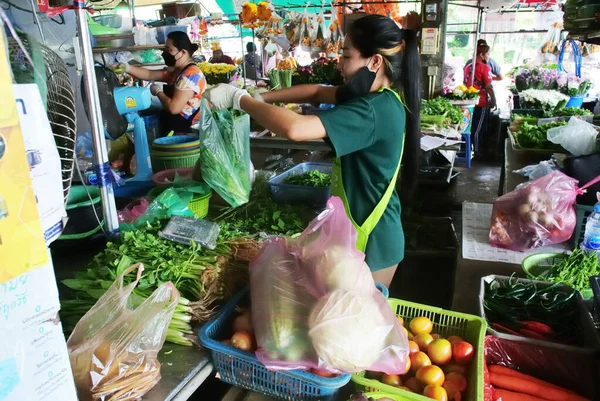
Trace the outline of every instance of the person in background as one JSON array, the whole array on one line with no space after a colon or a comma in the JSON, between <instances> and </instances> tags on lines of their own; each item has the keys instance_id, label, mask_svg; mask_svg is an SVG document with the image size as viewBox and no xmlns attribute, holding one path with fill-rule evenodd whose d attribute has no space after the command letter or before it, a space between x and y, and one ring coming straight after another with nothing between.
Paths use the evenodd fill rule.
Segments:
<instances>
[{"instance_id":1,"label":"person in background","mask_svg":"<svg viewBox=\"0 0 600 401\"><path fill-rule=\"evenodd\" d=\"M259 79L262 75L262 63L261 58L256 52L256 45L252 42L248 42L246 46L247 53L244 58L246 78L255 80Z\"/></svg>"},{"instance_id":2,"label":"person in background","mask_svg":"<svg viewBox=\"0 0 600 401\"><path fill-rule=\"evenodd\" d=\"M493 75L493 80L498 81L500 81L504 79L504 77L501 71L501 67L500 66L495 60L490 57L487 63L491 70ZM477 43L477 47L484 45L489 46L485 40L484 39L480 39ZM465 67L470 64L472 64L472 59L469 59L466 64Z\"/></svg>"},{"instance_id":3,"label":"person in background","mask_svg":"<svg viewBox=\"0 0 600 401\"><path fill-rule=\"evenodd\" d=\"M490 67L487 63L489 56L490 47L485 45L478 46L474 77L471 83L473 64L467 64L464 69L464 84L467 86L473 86L480 90L480 98L478 103L475 108L472 119L471 132L471 137L474 145L475 153L475 158L480 160L483 159L485 150L485 138L487 131L488 118L491 109L496 107L496 100L492 84L493 74Z\"/></svg>"},{"instance_id":4,"label":"person in background","mask_svg":"<svg viewBox=\"0 0 600 401\"><path fill-rule=\"evenodd\" d=\"M191 132L191 126L198 121L201 97L206 87L206 80L203 74L192 58L193 54L198 50L198 45L192 43L185 32L175 31L168 34L162 56L167 67L162 70L150 70L146 68L133 66L126 63L121 63L114 66L122 69L127 73L135 78L147 81L167 82L167 85L155 82L150 87L151 94L158 97L164 110L161 116L161 135L165 136L172 131L176 134Z\"/></svg>"},{"instance_id":5,"label":"person in background","mask_svg":"<svg viewBox=\"0 0 600 401\"><path fill-rule=\"evenodd\" d=\"M224 54L222 50L218 49L213 51L213 55L211 59L208 61L211 63L222 63L226 64L235 65L235 63L232 58Z\"/></svg>"}]
</instances>

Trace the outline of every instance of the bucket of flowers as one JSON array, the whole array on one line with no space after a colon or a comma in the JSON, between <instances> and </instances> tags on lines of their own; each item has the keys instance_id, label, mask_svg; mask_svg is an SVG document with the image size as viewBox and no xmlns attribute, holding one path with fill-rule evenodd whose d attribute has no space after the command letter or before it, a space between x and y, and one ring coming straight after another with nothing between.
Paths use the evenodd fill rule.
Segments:
<instances>
[{"instance_id":1,"label":"bucket of flowers","mask_svg":"<svg viewBox=\"0 0 600 401\"><path fill-rule=\"evenodd\" d=\"M480 91L476 88L472 86L467 87L464 83L452 90L448 89L444 90L444 96L449 100L451 104L458 106L471 105L477 104L480 96Z\"/></svg>"},{"instance_id":2,"label":"bucket of flowers","mask_svg":"<svg viewBox=\"0 0 600 401\"><path fill-rule=\"evenodd\" d=\"M592 82L588 79L577 76L573 74L562 74L557 78L558 90L563 94L570 97L566 107L581 107L584 99L592 86Z\"/></svg>"},{"instance_id":3,"label":"bucket of flowers","mask_svg":"<svg viewBox=\"0 0 600 401\"><path fill-rule=\"evenodd\" d=\"M224 83L229 83L237 68L236 66L228 64L222 63L213 63L203 62L198 64L199 68L205 76L208 84L213 85Z\"/></svg>"}]
</instances>

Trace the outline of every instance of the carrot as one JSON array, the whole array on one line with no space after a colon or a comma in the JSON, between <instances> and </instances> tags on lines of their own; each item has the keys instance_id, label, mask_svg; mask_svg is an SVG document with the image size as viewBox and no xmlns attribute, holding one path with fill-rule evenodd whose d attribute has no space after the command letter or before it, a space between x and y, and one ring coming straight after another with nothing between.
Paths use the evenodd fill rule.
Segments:
<instances>
[{"instance_id":1,"label":"carrot","mask_svg":"<svg viewBox=\"0 0 600 401\"><path fill-rule=\"evenodd\" d=\"M490 373L490 383L495 387L503 389L541 397L546 400L551 401L590 401L590 400L573 393L563 390L519 378L495 373Z\"/></svg>"},{"instance_id":2,"label":"carrot","mask_svg":"<svg viewBox=\"0 0 600 401\"><path fill-rule=\"evenodd\" d=\"M502 399L502 401L546 401L544 399L529 395L510 391L501 389L496 389L495 392L496 397Z\"/></svg>"},{"instance_id":3,"label":"carrot","mask_svg":"<svg viewBox=\"0 0 600 401\"><path fill-rule=\"evenodd\" d=\"M572 391L553 384L542 380L537 378L517 371L512 369L497 365L489 365L488 368L490 372L503 375L519 378L543 385L572 393Z\"/></svg>"}]
</instances>

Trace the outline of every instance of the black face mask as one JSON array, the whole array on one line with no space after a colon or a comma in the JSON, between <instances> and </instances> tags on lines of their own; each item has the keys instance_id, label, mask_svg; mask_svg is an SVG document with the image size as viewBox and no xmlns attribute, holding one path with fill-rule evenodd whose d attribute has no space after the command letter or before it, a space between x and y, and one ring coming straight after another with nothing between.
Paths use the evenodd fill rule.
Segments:
<instances>
[{"instance_id":1,"label":"black face mask","mask_svg":"<svg viewBox=\"0 0 600 401\"><path fill-rule=\"evenodd\" d=\"M338 103L342 103L353 98L363 96L369 93L378 73L371 71L366 65L357 71L347 84L339 88L336 94L336 99Z\"/></svg>"},{"instance_id":2,"label":"black face mask","mask_svg":"<svg viewBox=\"0 0 600 401\"><path fill-rule=\"evenodd\" d=\"M162 53L162 57L165 62L166 65L170 67L171 67L175 66L177 59L176 61L175 55L171 55L167 50L164 50Z\"/></svg>"}]
</instances>

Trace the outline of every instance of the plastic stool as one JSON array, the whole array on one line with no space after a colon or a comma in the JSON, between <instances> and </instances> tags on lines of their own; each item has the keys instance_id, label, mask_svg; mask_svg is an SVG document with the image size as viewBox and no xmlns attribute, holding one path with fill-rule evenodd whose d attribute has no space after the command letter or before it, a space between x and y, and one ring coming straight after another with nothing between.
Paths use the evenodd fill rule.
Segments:
<instances>
[{"instance_id":1,"label":"plastic stool","mask_svg":"<svg viewBox=\"0 0 600 401\"><path fill-rule=\"evenodd\" d=\"M461 133L463 143L465 144L461 144L461 151L457 152L456 161L465 163L466 168L471 168L471 142L470 133Z\"/></svg>"}]
</instances>

